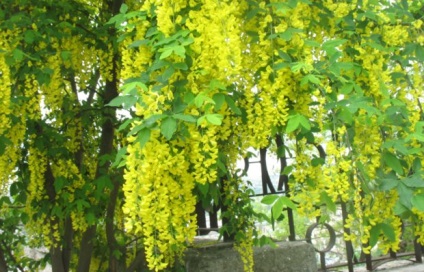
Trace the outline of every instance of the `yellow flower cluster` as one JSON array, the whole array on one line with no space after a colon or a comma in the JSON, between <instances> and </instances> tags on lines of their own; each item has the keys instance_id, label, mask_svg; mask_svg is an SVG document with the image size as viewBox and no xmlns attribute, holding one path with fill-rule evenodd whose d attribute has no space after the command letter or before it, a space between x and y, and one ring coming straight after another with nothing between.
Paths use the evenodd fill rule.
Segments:
<instances>
[{"instance_id":1,"label":"yellow flower cluster","mask_svg":"<svg viewBox=\"0 0 424 272\"><path fill-rule=\"evenodd\" d=\"M293 178L290 182L290 187L296 189L297 193L292 196L293 200L303 204L298 207L297 211L300 215L312 218L319 216L321 211L314 206L320 202L321 194L326 188L326 182L328 182L328 176L324 175L321 166L312 166L309 154L313 152L313 146L307 144L305 139L296 143L295 154L294 171L292 172Z\"/></svg>"},{"instance_id":2,"label":"yellow flower cluster","mask_svg":"<svg viewBox=\"0 0 424 272\"><path fill-rule=\"evenodd\" d=\"M8 65L6 65L4 54L0 54L0 135L3 135L10 126L9 114L11 113L10 103L11 87L11 83L9 69Z\"/></svg>"},{"instance_id":3,"label":"yellow flower cluster","mask_svg":"<svg viewBox=\"0 0 424 272\"><path fill-rule=\"evenodd\" d=\"M185 24L190 31L196 33L194 42L191 48L196 54L193 65L192 71L204 71L203 76L199 73L193 73L189 79L191 85L201 89L201 83L205 82L205 74L207 78L214 78L222 82L232 82L239 73L243 46L241 42L241 35L239 26L241 23L240 15L243 11L243 1L230 1L226 0L222 1L206 0L199 4L199 9L192 9L188 14L188 18Z\"/></svg>"},{"instance_id":4,"label":"yellow flower cluster","mask_svg":"<svg viewBox=\"0 0 424 272\"><path fill-rule=\"evenodd\" d=\"M46 170L47 164L47 159L45 154L37 149L36 147L32 147L29 151L29 157L28 162L30 174L30 179L28 187L29 194L28 199L29 199L28 204L33 200L39 201L45 197L44 183L45 177L44 179L44 174Z\"/></svg>"},{"instance_id":5,"label":"yellow flower cluster","mask_svg":"<svg viewBox=\"0 0 424 272\"><path fill-rule=\"evenodd\" d=\"M190 134L191 136L190 147L189 160L192 165L193 169L193 174L196 182L201 184L210 183L217 181L217 171L213 169L216 165L216 163L218 156L218 150L216 138L217 128L214 126L209 127L202 131L198 131L194 126L191 126Z\"/></svg>"},{"instance_id":6,"label":"yellow flower cluster","mask_svg":"<svg viewBox=\"0 0 424 272\"><path fill-rule=\"evenodd\" d=\"M240 255L241 258L243 263L244 271L247 272L253 272L254 270L253 249L253 228L251 227L246 230L245 235L246 237L241 241L237 243L235 243L234 247Z\"/></svg>"},{"instance_id":7,"label":"yellow flower cluster","mask_svg":"<svg viewBox=\"0 0 424 272\"><path fill-rule=\"evenodd\" d=\"M125 176L126 181L123 188L126 198L123 208L124 213L127 217L125 227L129 231L143 235L145 247L149 268L156 271L164 269L173 262L174 257L182 255L186 242L191 242L195 234L197 221L193 213L197 198L193 195L194 179L190 172L190 164L187 160L185 150L174 143L162 142L159 136L152 132L151 140L141 149L139 143L136 142L128 146L127 169Z\"/></svg>"},{"instance_id":8,"label":"yellow flower cluster","mask_svg":"<svg viewBox=\"0 0 424 272\"><path fill-rule=\"evenodd\" d=\"M25 88L24 93L25 91L25 96L29 98L29 101L25 104L25 108L27 116L27 118L35 120L39 120L41 117L41 97L39 93L39 86L37 80L36 80L34 75L26 75L25 78Z\"/></svg>"},{"instance_id":9,"label":"yellow flower cluster","mask_svg":"<svg viewBox=\"0 0 424 272\"><path fill-rule=\"evenodd\" d=\"M324 181L326 185L326 191L328 195L332 198L333 202L337 202L339 200L343 201L347 201L351 198L349 194L350 188L349 178L351 171L352 163L349 158L345 158L347 152L345 148L337 145L338 144L332 141L325 144L327 145L326 152L327 153L326 160L326 165L324 165L322 171L323 171Z\"/></svg>"},{"instance_id":10,"label":"yellow flower cluster","mask_svg":"<svg viewBox=\"0 0 424 272\"><path fill-rule=\"evenodd\" d=\"M247 139L246 145L258 148L269 146L269 137L275 127L284 127L287 121L289 105L293 105L294 109L306 116L310 115L308 104L311 100L310 95L300 87L299 82L301 75L298 71L294 72L288 67L275 70L275 66L284 64L281 59L277 57L280 53L285 53L292 48L296 48L296 51L292 52L293 56L309 64L313 62L311 48L305 45L304 41L306 34L300 31L293 32L289 40L270 38L270 36L284 33L289 27L301 30L305 28L310 24L311 8L307 5L300 3L293 8L283 12L273 7L266 7L266 1L261 1L258 6L263 9L263 20L258 17L252 19L245 24L244 32L258 32L258 42L252 42L248 35L242 40L249 45L247 50L250 54L243 54L242 67L248 67L247 71L242 73L243 80L242 82L244 98L240 103L246 111L247 125L241 136ZM261 72L257 75L251 75L252 70Z\"/></svg>"},{"instance_id":11,"label":"yellow flower cluster","mask_svg":"<svg viewBox=\"0 0 424 272\"><path fill-rule=\"evenodd\" d=\"M421 244L424 244L424 223L423 225L424 219L424 212L420 211L416 209L413 209L413 212L416 217L416 219L414 223L414 232L417 237L417 242Z\"/></svg>"},{"instance_id":12,"label":"yellow flower cluster","mask_svg":"<svg viewBox=\"0 0 424 272\"><path fill-rule=\"evenodd\" d=\"M390 26L392 25L384 25L382 28L382 39L387 45L392 46L399 46L405 44L405 42L409 40L409 35L407 27L400 25Z\"/></svg>"},{"instance_id":13,"label":"yellow flower cluster","mask_svg":"<svg viewBox=\"0 0 424 272\"><path fill-rule=\"evenodd\" d=\"M327 0L324 5L332 11L336 18L341 18L349 14L349 12L356 8L356 1L352 1L352 3L348 3L335 1L331 0Z\"/></svg>"},{"instance_id":14,"label":"yellow flower cluster","mask_svg":"<svg viewBox=\"0 0 424 272\"><path fill-rule=\"evenodd\" d=\"M360 114L356 120L355 118L355 129L356 133L353 142L353 148L357 153L355 161L360 162L364 167L365 171L367 175L370 180L374 180L376 176L376 170L380 167L381 161L381 149L382 139L379 128L377 124L377 116L368 117L363 110L360 110ZM366 125L367 119L370 118L371 125Z\"/></svg>"},{"instance_id":15,"label":"yellow flower cluster","mask_svg":"<svg viewBox=\"0 0 424 272\"><path fill-rule=\"evenodd\" d=\"M364 221L368 223L364 226L363 233L361 233L361 240L362 244L367 244L369 240L372 227L380 223L384 223L388 224L393 228L395 235L395 241L390 241L384 236L380 240L379 248L386 254L389 250L398 251L399 249L401 234L401 227L402 223L400 218L392 213L398 197L397 191L390 191L388 192L376 192L375 196L367 195L364 199ZM370 254L371 246L362 248L366 254Z\"/></svg>"},{"instance_id":16,"label":"yellow flower cluster","mask_svg":"<svg viewBox=\"0 0 424 272\"><path fill-rule=\"evenodd\" d=\"M175 26L179 23L181 23L182 17L178 13L188 5L188 1L181 0L163 1L154 0L150 0L145 2L144 6L144 10L149 10L150 5L154 5L156 9L155 11L157 18L157 23L159 32L160 31L167 36L171 35L175 30Z\"/></svg>"},{"instance_id":17,"label":"yellow flower cluster","mask_svg":"<svg viewBox=\"0 0 424 272\"><path fill-rule=\"evenodd\" d=\"M99 67L100 73L103 78L104 81L111 81L113 80L113 76L112 72L114 68L114 61L113 57L114 51L113 46L112 44L108 43L106 49L102 50L98 50L97 55L98 53ZM104 41L106 43L108 42L105 38Z\"/></svg>"},{"instance_id":18,"label":"yellow flower cluster","mask_svg":"<svg viewBox=\"0 0 424 272\"><path fill-rule=\"evenodd\" d=\"M29 176L28 193L28 199L26 203L26 210L29 216L32 220L27 226L29 234L34 241L31 243L35 243L38 241L43 241L43 245L47 247L59 242L59 232L57 224L54 224L54 217L47 217L46 214L40 214L36 217L33 216L38 212L32 205L37 202L44 201L48 198L45 188L45 174L48 161L45 152L41 151L36 147L31 145L29 149L29 155L28 162L30 177ZM35 135L31 138L35 141ZM54 227L54 231L52 233L52 227Z\"/></svg>"},{"instance_id":19,"label":"yellow flower cluster","mask_svg":"<svg viewBox=\"0 0 424 272\"><path fill-rule=\"evenodd\" d=\"M146 45L142 45L137 48L131 49L127 48L135 41L143 40L147 30L151 23L146 20L132 19L129 23L136 25L134 37L127 37L121 44L121 62L122 68L120 71L120 77L124 79L130 78L134 78L139 77L146 67L151 63L152 53L150 48ZM144 2L148 4L148 1Z\"/></svg>"}]
</instances>

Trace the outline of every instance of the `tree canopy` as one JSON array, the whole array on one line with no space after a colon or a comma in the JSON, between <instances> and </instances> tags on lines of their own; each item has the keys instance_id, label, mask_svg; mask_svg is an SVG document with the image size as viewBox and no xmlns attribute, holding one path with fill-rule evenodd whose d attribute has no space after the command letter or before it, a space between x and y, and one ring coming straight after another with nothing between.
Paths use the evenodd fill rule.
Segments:
<instances>
[{"instance_id":1,"label":"tree canopy","mask_svg":"<svg viewBox=\"0 0 424 272\"><path fill-rule=\"evenodd\" d=\"M221 216L226 219L222 232L233 235L247 272L253 269L252 248L255 231L253 213L249 203L250 190L243 180L246 173L237 167L237 160L249 156L252 150L272 149L282 161L281 180L288 180L291 195L271 198L273 218L277 218L284 206L296 207L300 214L327 220L335 210L335 203L346 203L349 213L345 238L361 245L365 253L377 244L385 251L399 249L402 219L412 221L419 242L424 244L424 187L422 161L424 154L423 71L424 49L424 2L407 0L392 1L360 0L335 1L295 0L276 1L182 0L157 1L89 0L2 0L0 4L0 218L0 271L36 269L49 261L54 271L119 271L164 270L179 266L186 247L192 243L197 227L195 205L200 202L206 209L219 205L225 208ZM44 259L34 260L23 254L24 247L48 249Z\"/></svg>"}]
</instances>

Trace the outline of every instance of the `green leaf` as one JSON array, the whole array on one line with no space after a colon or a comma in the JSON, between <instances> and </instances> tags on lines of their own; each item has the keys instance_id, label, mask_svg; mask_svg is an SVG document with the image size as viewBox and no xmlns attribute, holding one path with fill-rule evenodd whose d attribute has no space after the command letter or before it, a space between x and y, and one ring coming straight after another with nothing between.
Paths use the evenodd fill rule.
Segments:
<instances>
[{"instance_id":1,"label":"green leaf","mask_svg":"<svg viewBox=\"0 0 424 272\"><path fill-rule=\"evenodd\" d=\"M125 129L128 125L132 123L133 120L132 119L128 119L126 120L119 126L118 131L121 131Z\"/></svg>"},{"instance_id":2,"label":"green leaf","mask_svg":"<svg viewBox=\"0 0 424 272\"><path fill-rule=\"evenodd\" d=\"M209 89L211 90L215 90L217 89L222 90L226 90L226 86L220 81L216 79L212 79L209 84Z\"/></svg>"},{"instance_id":3,"label":"green leaf","mask_svg":"<svg viewBox=\"0 0 424 272\"><path fill-rule=\"evenodd\" d=\"M322 84L321 83L320 79L316 76L312 74L307 74L309 75L305 75L301 80L301 86L302 86L308 83L308 82L318 85Z\"/></svg>"},{"instance_id":4,"label":"green leaf","mask_svg":"<svg viewBox=\"0 0 424 272\"><path fill-rule=\"evenodd\" d=\"M321 158L313 158L311 161L311 165L314 167L321 166L325 164L325 159Z\"/></svg>"},{"instance_id":5,"label":"green leaf","mask_svg":"<svg viewBox=\"0 0 424 272\"><path fill-rule=\"evenodd\" d=\"M184 47L185 46L177 46L173 47L173 50L175 54L183 58L185 58L185 55L186 51Z\"/></svg>"},{"instance_id":6,"label":"green leaf","mask_svg":"<svg viewBox=\"0 0 424 272\"><path fill-rule=\"evenodd\" d=\"M379 237L379 236L381 232L381 225L379 224L377 224L371 228L370 233L369 243L371 247L373 247L377 244Z\"/></svg>"},{"instance_id":7,"label":"green leaf","mask_svg":"<svg viewBox=\"0 0 424 272\"><path fill-rule=\"evenodd\" d=\"M397 201L393 210L394 214L400 216L404 214L409 212L409 210L403 205L398 201Z\"/></svg>"},{"instance_id":8,"label":"green leaf","mask_svg":"<svg viewBox=\"0 0 424 272\"><path fill-rule=\"evenodd\" d=\"M275 62L272 67L273 69L273 70L277 71L290 66L290 63L280 62Z\"/></svg>"},{"instance_id":9,"label":"green leaf","mask_svg":"<svg viewBox=\"0 0 424 272\"><path fill-rule=\"evenodd\" d=\"M162 73L161 77L157 80L162 83L167 83L168 81L174 73L175 71L174 67L173 66L170 66Z\"/></svg>"},{"instance_id":10,"label":"green leaf","mask_svg":"<svg viewBox=\"0 0 424 272\"><path fill-rule=\"evenodd\" d=\"M204 116L202 116L198 118L196 123L198 127L199 126L204 122L205 119L206 121L206 117Z\"/></svg>"},{"instance_id":11,"label":"green leaf","mask_svg":"<svg viewBox=\"0 0 424 272\"><path fill-rule=\"evenodd\" d=\"M345 107L342 107L337 113L336 115L338 119L344 123L348 124L352 124L354 120L353 118L353 114Z\"/></svg>"},{"instance_id":12,"label":"green leaf","mask_svg":"<svg viewBox=\"0 0 424 272\"><path fill-rule=\"evenodd\" d=\"M350 82L344 84L343 85L340 89L340 93L343 94L347 95L351 93L353 91L354 87L354 83Z\"/></svg>"},{"instance_id":13,"label":"green leaf","mask_svg":"<svg viewBox=\"0 0 424 272\"><path fill-rule=\"evenodd\" d=\"M27 30L26 32L25 30L24 37L24 41L29 44L32 44L34 42L35 36L35 32L32 30Z\"/></svg>"},{"instance_id":14,"label":"green leaf","mask_svg":"<svg viewBox=\"0 0 424 272\"><path fill-rule=\"evenodd\" d=\"M411 200L413 196L414 192L411 188L407 187L402 181L397 187L398 192L399 196L399 203L410 209L412 208Z\"/></svg>"},{"instance_id":15,"label":"green leaf","mask_svg":"<svg viewBox=\"0 0 424 272\"><path fill-rule=\"evenodd\" d=\"M420 62L424 62L424 47L421 45L417 45L415 49L415 53L416 57Z\"/></svg>"},{"instance_id":16,"label":"green leaf","mask_svg":"<svg viewBox=\"0 0 424 272\"><path fill-rule=\"evenodd\" d=\"M227 95L226 97L225 95L225 100L228 105L233 112L237 115L241 115L242 114L241 110L237 107L232 97Z\"/></svg>"},{"instance_id":17,"label":"green leaf","mask_svg":"<svg viewBox=\"0 0 424 272\"><path fill-rule=\"evenodd\" d=\"M16 50L15 48L12 52L14 60L18 62L22 61L24 56L24 52L19 49L16 48Z\"/></svg>"},{"instance_id":18,"label":"green leaf","mask_svg":"<svg viewBox=\"0 0 424 272\"><path fill-rule=\"evenodd\" d=\"M277 195L267 195L263 197L261 201L262 204L270 205L273 204L278 197Z\"/></svg>"},{"instance_id":19,"label":"green leaf","mask_svg":"<svg viewBox=\"0 0 424 272\"><path fill-rule=\"evenodd\" d=\"M107 25L115 24L115 27L118 28L122 25L121 24L125 21L125 15L123 13L119 13L121 14L118 14L112 17L106 24Z\"/></svg>"},{"instance_id":20,"label":"green leaf","mask_svg":"<svg viewBox=\"0 0 424 272\"><path fill-rule=\"evenodd\" d=\"M323 191L320 195L320 199L323 204L325 204L328 209L333 212L336 212L336 205L333 201L328 195L327 192Z\"/></svg>"},{"instance_id":21,"label":"green leaf","mask_svg":"<svg viewBox=\"0 0 424 272\"><path fill-rule=\"evenodd\" d=\"M307 67L307 64L303 62L293 62L291 65L291 70L293 73L297 73L298 72L304 68Z\"/></svg>"},{"instance_id":22,"label":"green leaf","mask_svg":"<svg viewBox=\"0 0 424 272\"><path fill-rule=\"evenodd\" d=\"M124 159L126 155L127 151L127 147L125 146L118 150L117 154L116 154L114 163L110 166L114 167L118 167Z\"/></svg>"},{"instance_id":23,"label":"green leaf","mask_svg":"<svg viewBox=\"0 0 424 272\"><path fill-rule=\"evenodd\" d=\"M412 206L419 210L419 211L424 212L424 194L422 193L423 194L414 195L411 200Z\"/></svg>"},{"instance_id":24,"label":"green leaf","mask_svg":"<svg viewBox=\"0 0 424 272\"><path fill-rule=\"evenodd\" d=\"M10 186L9 191L11 196L13 196L17 195L20 191L19 187L19 183L17 182L13 182Z\"/></svg>"},{"instance_id":25,"label":"green leaf","mask_svg":"<svg viewBox=\"0 0 424 272\"><path fill-rule=\"evenodd\" d=\"M300 114L299 120L300 118L300 123L302 127L309 131L311 128L310 122L309 121L305 116L301 115Z\"/></svg>"},{"instance_id":26,"label":"green leaf","mask_svg":"<svg viewBox=\"0 0 424 272\"><path fill-rule=\"evenodd\" d=\"M208 97L205 93L201 92L194 98L194 102L196 107L199 108L205 103L210 104L215 104L215 102L212 98Z\"/></svg>"},{"instance_id":27,"label":"green leaf","mask_svg":"<svg viewBox=\"0 0 424 272\"><path fill-rule=\"evenodd\" d=\"M54 187L56 192L58 192L64 187L66 183L66 179L63 177L59 177L54 180Z\"/></svg>"},{"instance_id":28,"label":"green leaf","mask_svg":"<svg viewBox=\"0 0 424 272\"><path fill-rule=\"evenodd\" d=\"M167 48L166 50L162 52L159 58L160 60L164 59L168 57L172 54L173 51L172 48Z\"/></svg>"},{"instance_id":29,"label":"green leaf","mask_svg":"<svg viewBox=\"0 0 424 272\"><path fill-rule=\"evenodd\" d=\"M221 93L217 93L213 95L212 99L214 100L215 104L215 108L217 111L221 109L222 106L225 101L225 95Z\"/></svg>"},{"instance_id":30,"label":"green leaf","mask_svg":"<svg viewBox=\"0 0 424 272\"><path fill-rule=\"evenodd\" d=\"M175 63L171 65L176 69L183 70L184 70L184 71L188 69L188 65L186 63L182 62L178 63Z\"/></svg>"},{"instance_id":31,"label":"green leaf","mask_svg":"<svg viewBox=\"0 0 424 272\"><path fill-rule=\"evenodd\" d=\"M143 125L145 127L150 127L156 124L157 121L163 119L167 117L167 115L163 114L155 114L144 120Z\"/></svg>"},{"instance_id":32,"label":"green leaf","mask_svg":"<svg viewBox=\"0 0 424 272\"><path fill-rule=\"evenodd\" d=\"M391 190L397 186L398 186L399 182L399 180L395 178L387 178L379 180L380 185L379 186L380 190L384 191L388 191Z\"/></svg>"},{"instance_id":33,"label":"green leaf","mask_svg":"<svg viewBox=\"0 0 424 272\"><path fill-rule=\"evenodd\" d=\"M61 55L62 60L66 61L70 59L72 54L72 52L70 51L61 51L60 55Z\"/></svg>"},{"instance_id":34,"label":"green leaf","mask_svg":"<svg viewBox=\"0 0 424 272\"><path fill-rule=\"evenodd\" d=\"M223 116L220 114L206 114L205 117L208 122L214 125L220 125L222 124Z\"/></svg>"},{"instance_id":35,"label":"green leaf","mask_svg":"<svg viewBox=\"0 0 424 272\"><path fill-rule=\"evenodd\" d=\"M149 40L145 39L143 40L137 40L131 43L128 47L129 48L137 48L143 45L147 45L149 42Z\"/></svg>"},{"instance_id":36,"label":"green leaf","mask_svg":"<svg viewBox=\"0 0 424 272\"><path fill-rule=\"evenodd\" d=\"M335 50L333 49L347 42L347 40L345 39L335 39L333 40L325 41L322 45L323 50L327 51L330 50Z\"/></svg>"},{"instance_id":37,"label":"green leaf","mask_svg":"<svg viewBox=\"0 0 424 272\"><path fill-rule=\"evenodd\" d=\"M5 151L7 146L13 143L11 142L13 141L11 141L7 138L2 135L0 135L0 156L4 154Z\"/></svg>"},{"instance_id":38,"label":"green leaf","mask_svg":"<svg viewBox=\"0 0 424 272\"><path fill-rule=\"evenodd\" d=\"M161 134L168 140L170 140L175 132L177 128L177 121L172 117L168 117L164 119L161 124Z\"/></svg>"},{"instance_id":39,"label":"green leaf","mask_svg":"<svg viewBox=\"0 0 424 272\"><path fill-rule=\"evenodd\" d=\"M391 242L395 242L396 240L396 235L394 230L392 226L388 224L384 223L380 223L381 229L386 238Z\"/></svg>"},{"instance_id":40,"label":"green leaf","mask_svg":"<svg viewBox=\"0 0 424 272\"><path fill-rule=\"evenodd\" d=\"M296 210L297 208L296 206L288 197L284 196L280 196L279 198L279 202L280 201L287 207L291 209Z\"/></svg>"},{"instance_id":41,"label":"green leaf","mask_svg":"<svg viewBox=\"0 0 424 272\"><path fill-rule=\"evenodd\" d=\"M304 40L304 44L308 46L315 47L319 47L320 45L320 43L314 40L309 39L305 39L307 40Z\"/></svg>"},{"instance_id":42,"label":"green leaf","mask_svg":"<svg viewBox=\"0 0 424 272\"><path fill-rule=\"evenodd\" d=\"M300 124L300 120L294 116L295 117L289 118L287 123L285 132L288 133L290 133L294 131L298 128Z\"/></svg>"},{"instance_id":43,"label":"green leaf","mask_svg":"<svg viewBox=\"0 0 424 272\"><path fill-rule=\"evenodd\" d=\"M404 179L403 182L406 186L414 188L424 188L424 181L421 177L421 172L419 172L415 174Z\"/></svg>"},{"instance_id":44,"label":"green leaf","mask_svg":"<svg viewBox=\"0 0 424 272\"><path fill-rule=\"evenodd\" d=\"M284 201L280 198L278 198L275 202L271 209L272 218L275 220L278 219L281 214L282 214L284 205Z\"/></svg>"},{"instance_id":45,"label":"green leaf","mask_svg":"<svg viewBox=\"0 0 424 272\"><path fill-rule=\"evenodd\" d=\"M202 184L198 183L196 183L196 185L199 190L202 194L203 196L207 196L207 194L209 190L209 183Z\"/></svg>"},{"instance_id":46,"label":"green leaf","mask_svg":"<svg viewBox=\"0 0 424 272\"><path fill-rule=\"evenodd\" d=\"M137 141L139 142L141 149L147 143L150 138L151 130L147 128L144 128L140 130L137 136Z\"/></svg>"},{"instance_id":47,"label":"green leaf","mask_svg":"<svg viewBox=\"0 0 424 272\"><path fill-rule=\"evenodd\" d=\"M110 189L114 188L113 187L113 184L109 176L107 175L103 175L99 177L94 181L94 182L96 186L96 190L100 193L102 193L105 188Z\"/></svg>"},{"instance_id":48,"label":"green leaf","mask_svg":"<svg viewBox=\"0 0 424 272\"><path fill-rule=\"evenodd\" d=\"M305 116L298 114L289 117L287 124L285 133L290 133L294 131L299 128L301 126L307 130L310 130L311 128L310 122L309 121Z\"/></svg>"},{"instance_id":49,"label":"green leaf","mask_svg":"<svg viewBox=\"0 0 424 272\"><path fill-rule=\"evenodd\" d=\"M385 152L383 155L383 159L386 165L388 166L396 172L397 174L402 175L404 174L403 168L399 159L393 154L389 152Z\"/></svg>"},{"instance_id":50,"label":"green leaf","mask_svg":"<svg viewBox=\"0 0 424 272\"><path fill-rule=\"evenodd\" d=\"M177 114L172 115L173 118L188 122L195 123L197 119L197 118L193 117L195 116L189 115L179 113Z\"/></svg>"},{"instance_id":51,"label":"green leaf","mask_svg":"<svg viewBox=\"0 0 424 272\"><path fill-rule=\"evenodd\" d=\"M124 14L128 11L128 7L125 3L121 5L120 9L120 13Z\"/></svg>"},{"instance_id":52,"label":"green leaf","mask_svg":"<svg viewBox=\"0 0 424 272\"><path fill-rule=\"evenodd\" d=\"M93 225L97 220L93 212L87 212L85 216L86 221L88 224L89 225Z\"/></svg>"},{"instance_id":53,"label":"green leaf","mask_svg":"<svg viewBox=\"0 0 424 272\"><path fill-rule=\"evenodd\" d=\"M133 81L126 83L119 89L121 89L123 94L137 94L139 88L140 89L144 91L148 91L148 89L146 85L139 80L137 79L131 79L135 81Z\"/></svg>"},{"instance_id":54,"label":"green leaf","mask_svg":"<svg viewBox=\"0 0 424 272\"><path fill-rule=\"evenodd\" d=\"M292 171L294 168L291 164L290 166L286 166L282 172L281 175L289 175Z\"/></svg>"},{"instance_id":55,"label":"green leaf","mask_svg":"<svg viewBox=\"0 0 424 272\"><path fill-rule=\"evenodd\" d=\"M75 201L75 203L77 207L78 211L84 211L84 208L88 208L90 207L90 203L84 200L80 199L79 199Z\"/></svg>"},{"instance_id":56,"label":"green leaf","mask_svg":"<svg viewBox=\"0 0 424 272\"><path fill-rule=\"evenodd\" d=\"M125 109L129 109L135 105L138 99L138 98L132 95L123 95L125 96L120 96L116 97L105 106L116 107L122 106Z\"/></svg>"}]
</instances>

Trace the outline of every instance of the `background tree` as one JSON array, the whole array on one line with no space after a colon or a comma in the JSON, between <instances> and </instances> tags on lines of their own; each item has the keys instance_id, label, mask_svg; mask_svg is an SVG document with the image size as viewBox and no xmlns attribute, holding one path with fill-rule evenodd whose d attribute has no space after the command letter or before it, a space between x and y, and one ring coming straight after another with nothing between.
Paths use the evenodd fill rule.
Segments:
<instances>
[{"instance_id":1,"label":"background tree","mask_svg":"<svg viewBox=\"0 0 424 272\"><path fill-rule=\"evenodd\" d=\"M122 1L103 1L2 1L0 10L1 36L1 129L0 162L2 170L1 183L3 189L2 206L2 231L2 247L2 263L6 264L1 271L12 270L35 269L37 263L27 259L22 253L23 246L48 248L49 252L43 262L49 260L54 271L93 271L97 270L124 271L126 254L125 247L129 237L124 234L117 214L121 201L122 171L109 168L121 138L116 132L116 109L104 106L118 95L119 55L115 30L105 24L109 18L119 12ZM26 233L26 237L12 235L15 233Z\"/></svg>"},{"instance_id":2,"label":"background tree","mask_svg":"<svg viewBox=\"0 0 424 272\"><path fill-rule=\"evenodd\" d=\"M248 190L242 180L243 172L237 168L237 160L248 155L252 148L262 150L274 145L284 167L282 176L289 181L292 196L271 198L273 218L278 218L283 206L297 206L299 213L328 219L337 201L346 204L349 212L346 239L355 241L367 252L378 243L383 250L398 250L402 218L412 219L419 242L423 242L424 197L421 164L424 140L422 103L423 85L423 3L419 1L316 1L302 0L276 1L125 1L40 1L36 2L4 0L0 5L0 72L0 150L1 184L3 189L1 221L3 242L0 246L0 270L32 268L48 260L55 271L123 271L146 265L152 270L163 270L180 260L196 229L195 205L199 202L205 207L225 205L222 216L227 220L221 231L233 235L247 271L253 269L252 257L253 213L249 205ZM21 253L23 245L50 249L45 259L38 262L25 258ZM124 116L118 114L117 108L126 112Z\"/></svg>"}]
</instances>

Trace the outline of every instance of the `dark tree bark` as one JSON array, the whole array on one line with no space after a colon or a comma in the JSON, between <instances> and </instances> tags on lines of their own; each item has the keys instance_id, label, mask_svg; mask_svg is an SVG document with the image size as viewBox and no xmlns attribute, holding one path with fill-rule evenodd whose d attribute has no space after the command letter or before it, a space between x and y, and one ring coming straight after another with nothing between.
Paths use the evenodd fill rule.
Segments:
<instances>
[{"instance_id":1,"label":"dark tree bark","mask_svg":"<svg viewBox=\"0 0 424 272\"><path fill-rule=\"evenodd\" d=\"M129 266L125 271L128 272L134 272L139 270L137 269L143 269L140 271L149 271L147 267L147 264L145 256L145 252L146 251L142 250L138 252L135 258Z\"/></svg>"},{"instance_id":2,"label":"dark tree bark","mask_svg":"<svg viewBox=\"0 0 424 272\"><path fill-rule=\"evenodd\" d=\"M8 267L6 262L4 252L2 248L1 247L0 245L0 272L6 272L8 271Z\"/></svg>"},{"instance_id":3,"label":"dark tree bark","mask_svg":"<svg viewBox=\"0 0 424 272\"><path fill-rule=\"evenodd\" d=\"M106 236L108 244L109 250L109 272L119 272L125 270L120 263L118 257L113 253L116 251L120 251L124 250L120 248L115 236L115 230L114 223L116 204L119 191L120 187L120 183L116 179L113 183L113 188L110 195L110 200L107 208L106 219Z\"/></svg>"}]
</instances>

